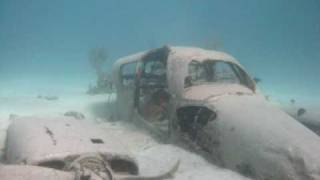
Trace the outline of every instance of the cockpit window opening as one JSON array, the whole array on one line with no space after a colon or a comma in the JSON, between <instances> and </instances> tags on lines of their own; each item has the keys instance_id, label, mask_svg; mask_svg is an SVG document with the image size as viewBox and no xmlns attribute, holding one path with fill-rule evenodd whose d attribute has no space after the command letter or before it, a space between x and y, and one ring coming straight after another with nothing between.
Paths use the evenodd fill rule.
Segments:
<instances>
[{"instance_id":1,"label":"cockpit window opening","mask_svg":"<svg viewBox=\"0 0 320 180\"><path fill-rule=\"evenodd\" d=\"M254 89L250 80L249 76L239 67L235 64L221 60L206 60L202 62L194 60L189 64L188 71L189 75L185 78L185 87L189 87L194 85L198 85L210 83L231 84L239 84L244 85L250 88L250 89Z\"/></svg>"},{"instance_id":2,"label":"cockpit window opening","mask_svg":"<svg viewBox=\"0 0 320 180\"><path fill-rule=\"evenodd\" d=\"M123 64L120 69L121 77L121 81L123 86L134 86L135 78L136 74L136 70L137 62L133 62L131 63Z\"/></svg>"}]
</instances>

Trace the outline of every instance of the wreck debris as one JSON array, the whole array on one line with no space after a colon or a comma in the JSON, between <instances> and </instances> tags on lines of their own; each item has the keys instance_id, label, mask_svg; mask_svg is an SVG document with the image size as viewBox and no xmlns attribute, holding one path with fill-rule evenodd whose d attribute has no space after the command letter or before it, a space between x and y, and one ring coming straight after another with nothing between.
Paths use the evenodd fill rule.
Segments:
<instances>
[{"instance_id":1,"label":"wreck debris","mask_svg":"<svg viewBox=\"0 0 320 180\"><path fill-rule=\"evenodd\" d=\"M40 169L44 168L54 170L58 173L63 172L73 175L75 180L81 180L85 179L92 180L160 180L167 178L172 177L179 167L179 161L166 172L155 176L143 176L139 175L139 169L136 160L121 142L121 140L111 133L106 132L98 127L92 124L70 118L47 119L31 117L21 117L13 121L8 130L7 150L5 156L7 163L14 164L25 164L25 166L33 166ZM32 179L33 174L28 174L28 178ZM49 136L52 142L48 142L47 136ZM56 145L59 140L59 146ZM2 172L0 167L0 174ZM14 173L12 176L15 177Z\"/></svg>"},{"instance_id":2,"label":"wreck debris","mask_svg":"<svg viewBox=\"0 0 320 180\"><path fill-rule=\"evenodd\" d=\"M51 96L47 95L47 96L38 95L37 97L38 99L42 99L50 101L54 101L59 99L59 97L57 96Z\"/></svg>"},{"instance_id":3,"label":"wreck debris","mask_svg":"<svg viewBox=\"0 0 320 180\"><path fill-rule=\"evenodd\" d=\"M54 135L52 131L47 127L45 127L46 132L45 130L46 134L48 134L49 135L53 143L53 145L56 145L57 143L54 137Z\"/></svg>"},{"instance_id":4,"label":"wreck debris","mask_svg":"<svg viewBox=\"0 0 320 180\"><path fill-rule=\"evenodd\" d=\"M71 163L64 169L67 171L72 171L76 172L76 180L88 179L88 180L92 179L111 180L161 180L165 179L172 178L178 169L181 161L177 161L175 165L166 172L163 173L159 175L154 176L150 176L128 175L118 175L113 171L112 167L109 163L105 161L103 157L98 154L85 154L80 156Z\"/></svg>"},{"instance_id":5,"label":"wreck debris","mask_svg":"<svg viewBox=\"0 0 320 180\"><path fill-rule=\"evenodd\" d=\"M103 158L97 154L83 154L85 155L81 155L77 158L64 169L67 171L71 171L75 172L76 180L88 179L89 180L92 178L95 179L101 179L112 180L113 178L112 170L108 167L108 164L106 164Z\"/></svg>"},{"instance_id":6,"label":"wreck debris","mask_svg":"<svg viewBox=\"0 0 320 180\"><path fill-rule=\"evenodd\" d=\"M85 119L85 115L79 112L75 111L66 111L68 112L64 113L64 116L73 117L76 119L80 120Z\"/></svg>"},{"instance_id":7,"label":"wreck debris","mask_svg":"<svg viewBox=\"0 0 320 180\"><path fill-rule=\"evenodd\" d=\"M59 160L50 160L52 161L47 161L39 163L38 166L50 168L59 170L63 169L66 165L63 161ZM27 164L26 162L25 164Z\"/></svg>"},{"instance_id":8,"label":"wreck debris","mask_svg":"<svg viewBox=\"0 0 320 180\"><path fill-rule=\"evenodd\" d=\"M103 144L104 143L102 139L96 138L92 138L90 139L93 144Z\"/></svg>"},{"instance_id":9,"label":"wreck debris","mask_svg":"<svg viewBox=\"0 0 320 180\"><path fill-rule=\"evenodd\" d=\"M297 117L299 117L306 113L306 109L302 108L299 108L297 112Z\"/></svg>"}]
</instances>

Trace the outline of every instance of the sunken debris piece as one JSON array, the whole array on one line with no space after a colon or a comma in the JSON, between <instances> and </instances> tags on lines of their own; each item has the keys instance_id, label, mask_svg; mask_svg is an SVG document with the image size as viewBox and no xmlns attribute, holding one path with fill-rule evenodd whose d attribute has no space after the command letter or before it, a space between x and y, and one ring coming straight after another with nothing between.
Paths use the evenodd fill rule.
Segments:
<instances>
[{"instance_id":1,"label":"sunken debris piece","mask_svg":"<svg viewBox=\"0 0 320 180\"><path fill-rule=\"evenodd\" d=\"M13 121L8 128L8 134L6 144L6 151L4 156L7 164L3 166L12 166L11 170L0 168L0 174L1 180L25 179L44 179L49 180L53 179L70 180L82 180L86 179L91 180L160 180L173 177L179 166L180 162L179 160L172 166L168 166L168 170L163 173L150 176L142 176L139 172L139 165L132 154L119 138L111 132L108 132L96 125L90 123L69 118L48 118L22 117ZM66 123L73 127L72 131L67 130ZM1 174L8 174L4 179ZM84 141L84 139L90 139L92 142ZM28 171L23 169L30 167ZM48 140L49 135L52 141Z\"/></svg>"},{"instance_id":2,"label":"sunken debris piece","mask_svg":"<svg viewBox=\"0 0 320 180\"><path fill-rule=\"evenodd\" d=\"M291 99L290 102L292 105L296 103L295 99Z\"/></svg>"},{"instance_id":3,"label":"sunken debris piece","mask_svg":"<svg viewBox=\"0 0 320 180\"><path fill-rule=\"evenodd\" d=\"M299 108L297 112L297 116L299 117L306 113L306 109L302 108Z\"/></svg>"},{"instance_id":4,"label":"sunken debris piece","mask_svg":"<svg viewBox=\"0 0 320 180\"><path fill-rule=\"evenodd\" d=\"M74 117L76 119L80 120L85 119L85 115L79 112L75 111L69 111L65 113L64 116L70 117Z\"/></svg>"},{"instance_id":5,"label":"sunken debris piece","mask_svg":"<svg viewBox=\"0 0 320 180\"><path fill-rule=\"evenodd\" d=\"M46 96L38 95L37 97L38 99L42 99L50 101L54 101L59 99L59 97L57 96L52 96L48 95Z\"/></svg>"},{"instance_id":6,"label":"sunken debris piece","mask_svg":"<svg viewBox=\"0 0 320 180\"><path fill-rule=\"evenodd\" d=\"M51 139L53 143L53 145L56 145L57 143L55 137L54 139L54 135L52 131L47 127L45 127L45 131L47 135L48 134Z\"/></svg>"}]
</instances>

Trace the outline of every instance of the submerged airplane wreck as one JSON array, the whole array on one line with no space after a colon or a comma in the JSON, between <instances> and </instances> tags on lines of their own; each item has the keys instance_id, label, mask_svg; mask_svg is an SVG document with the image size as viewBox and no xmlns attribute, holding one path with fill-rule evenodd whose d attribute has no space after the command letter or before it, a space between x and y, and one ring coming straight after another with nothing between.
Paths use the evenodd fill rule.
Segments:
<instances>
[{"instance_id":1,"label":"submerged airplane wreck","mask_svg":"<svg viewBox=\"0 0 320 180\"><path fill-rule=\"evenodd\" d=\"M258 92L254 81L236 59L226 53L187 47L166 47L143 52L119 59L114 65L113 72L117 96L114 111L117 118L135 122L143 125L162 138L174 137L176 139L188 139L187 143L196 144L197 148L209 155L213 161L223 167L234 170L244 175L255 179L270 180L311 180L320 179L320 140L318 136L278 108L268 103L264 96Z\"/></svg>"},{"instance_id":2,"label":"submerged airplane wreck","mask_svg":"<svg viewBox=\"0 0 320 180\"><path fill-rule=\"evenodd\" d=\"M122 58L115 63L113 69L114 83L116 87L116 101L111 104L114 118L135 122L145 127L156 136L164 140L171 140L175 143L189 144L193 151L204 154L219 166L233 170L253 179L264 180L315 180L320 179L320 138L314 133L275 106L271 105L257 89L254 81L236 59L226 53L188 47L174 47L166 46L161 48L146 51ZM105 132L97 127L73 118L45 119L31 117L14 119L8 130L5 157L5 165L0 165L0 176L2 180L14 180L27 179L98 180L102 179L111 180L156 180L172 178L179 167L179 161L165 173L149 177L139 175L139 166L134 157L124 146L125 141Z\"/></svg>"},{"instance_id":3,"label":"submerged airplane wreck","mask_svg":"<svg viewBox=\"0 0 320 180\"><path fill-rule=\"evenodd\" d=\"M179 166L179 161L169 170L162 174L148 177L139 175L139 167L135 159L120 140L111 133L106 134L103 130L91 124L71 118L67 118L47 119L31 117L23 117L14 120L8 130L5 158L6 165L0 165L0 180L24 180L28 179L37 180L50 179L54 180L58 179L63 180L134 180L138 179L143 180L160 180L173 177Z\"/></svg>"}]
</instances>

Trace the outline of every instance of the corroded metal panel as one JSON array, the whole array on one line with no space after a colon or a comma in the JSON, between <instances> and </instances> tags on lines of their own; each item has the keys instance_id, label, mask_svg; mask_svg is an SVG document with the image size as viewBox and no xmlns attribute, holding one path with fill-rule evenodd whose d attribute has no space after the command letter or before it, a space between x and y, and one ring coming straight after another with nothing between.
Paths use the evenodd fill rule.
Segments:
<instances>
[{"instance_id":1,"label":"corroded metal panel","mask_svg":"<svg viewBox=\"0 0 320 180\"><path fill-rule=\"evenodd\" d=\"M11 164L28 164L37 165L42 162L57 160L61 160L67 157L89 153L99 153L104 154L109 158L120 155L125 157L134 161L124 144L110 132L100 129L98 126L71 118L67 118L63 117L59 118L47 118L26 117L20 118L14 120L8 129L7 148L5 156L7 162Z\"/></svg>"}]
</instances>

